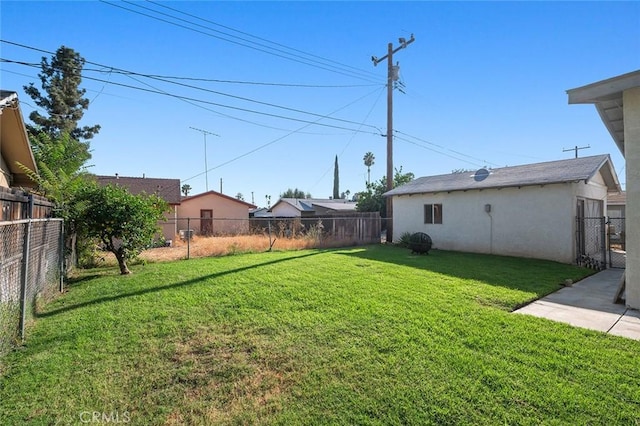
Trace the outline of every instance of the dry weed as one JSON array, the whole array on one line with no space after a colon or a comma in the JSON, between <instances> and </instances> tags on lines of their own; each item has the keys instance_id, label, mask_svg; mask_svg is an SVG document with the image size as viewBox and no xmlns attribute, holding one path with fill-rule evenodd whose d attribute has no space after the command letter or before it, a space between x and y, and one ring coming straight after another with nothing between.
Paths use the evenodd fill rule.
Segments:
<instances>
[{"instance_id":1,"label":"dry weed","mask_svg":"<svg viewBox=\"0 0 640 426\"><path fill-rule=\"evenodd\" d=\"M139 255L139 259L150 262L159 262L172 261L190 258L213 257L240 253L261 252L269 251L270 241L268 235L238 235L236 236L215 236L207 237L194 235L190 241L183 241L178 238L174 239L171 247L152 248L144 251ZM271 250L285 251L315 248L337 247L355 245L355 241L343 241L327 240L319 241L313 238L305 237L296 237L294 238L276 238ZM117 265L115 259L111 253L101 252L98 264L109 265Z\"/></svg>"}]
</instances>

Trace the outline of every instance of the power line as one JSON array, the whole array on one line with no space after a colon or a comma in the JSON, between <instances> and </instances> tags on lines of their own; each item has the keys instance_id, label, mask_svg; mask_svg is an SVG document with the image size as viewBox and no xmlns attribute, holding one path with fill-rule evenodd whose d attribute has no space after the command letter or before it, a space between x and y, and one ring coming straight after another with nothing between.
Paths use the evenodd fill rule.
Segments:
<instances>
[{"instance_id":1,"label":"power line","mask_svg":"<svg viewBox=\"0 0 640 426\"><path fill-rule=\"evenodd\" d=\"M477 166L483 166L483 164L474 162L456 157L450 154L445 153L418 143L402 137L396 136L395 137L396 139L402 141L412 144L424 149L443 155L453 159Z\"/></svg>"},{"instance_id":2,"label":"power line","mask_svg":"<svg viewBox=\"0 0 640 426\"><path fill-rule=\"evenodd\" d=\"M210 171L222 167L254 153L278 142L290 136L299 132L309 126L316 124L320 119L316 120L318 121L306 124L298 129L292 131L287 134L277 138L271 141L257 147L245 153L231 159L216 166L212 168L208 169ZM356 101L349 103L338 109L333 111L329 114L327 116L334 114L350 106L355 102L360 101L356 99ZM184 181L191 180L202 175L204 172L183 180Z\"/></svg>"},{"instance_id":3,"label":"power line","mask_svg":"<svg viewBox=\"0 0 640 426\"><path fill-rule=\"evenodd\" d=\"M282 54L264 49L269 47L261 44L253 42L240 38L245 43L208 33L204 31L174 22L162 18L138 11L119 5L111 3L105 0L100 0L100 2L134 13L192 31L214 38L272 55L281 58L311 66L328 71L363 80L375 82L372 78L354 74L354 72L345 71L336 68L332 69L317 61L311 59L303 58L305 60L296 59L299 55L294 54L282 51L278 49L270 48L274 51L284 53ZM125 3L166 16L200 27L213 32L223 34L232 38L233 36L211 28L207 27L173 16L144 7L137 4L131 3L125 1ZM260 47L253 46L246 43L252 43Z\"/></svg>"},{"instance_id":4,"label":"power line","mask_svg":"<svg viewBox=\"0 0 640 426\"><path fill-rule=\"evenodd\" d=\"M431 145L440 149L448 151L458 155L472 159L484 163L482 164L487 164L495 166L500 166L500 165L481 159L472 156L434 143L408 134L397 130L394 130L395 133L401 134L421 142ZM440 153L451 158L460 159L444 153ZM411 142L407 140L402 138L396 137L401 140L408 142ZM420 146L420 145L413 143L416 145ZM439 151L431 150L435 152ZM477 164L475 163L469 163L472 164ZM464 159L460 161L465 161Z\"/></svg>"},{"instance_id":5,"label":"power line","mask_svg":"<svg viewBox=\"0 0 640 426\"><path fill-rule=\"evenodd\" d=\"M301 50L290 47L283 44L271 41L224 25L215 22L210 20L199 17L153 1L151 0L145 0L149 3L192 17L235 32L278 46L297 52L301 53L304 55L320 59L323 61L339 65L343 67L352 69L361 73L377 77L375 73L348 65L326 58L305 52Z\"/></svg>"},{"instance_id":6,"label":"power line","mask_svg":"<svg viewBox=\"0 0 640 426\"><path fill-rule=\"evenodd\" d=\"M300 119L243 108L198 99L189 97L172 94L168 92L157 90L152 90L130 85L82 75L82 78L132 89L170 96L179 99L188 100L241 111L294 121L306 123L310 123L309 121ZM363 124L348 120L330 117L320 114L283 106L279 105L215 91L181 83L166 80L156 79L156 80L189 88L203 91L248 102L256 103L262 105L316 117L327 118L331 120L347 124L361 125ZM140 74L91 62L92 64L115 70L124 71L132 75L140 75ZM316 123L317 125L345 130L352 131L354 129L326 124ZM0 58L4 62L10 62L35 67L35 64L24 62L11 60ZM370 125L364 125L377 130L378 131L377 127ZM87 60L86 63L91 63Z\"/></svg>"}]
</instances>

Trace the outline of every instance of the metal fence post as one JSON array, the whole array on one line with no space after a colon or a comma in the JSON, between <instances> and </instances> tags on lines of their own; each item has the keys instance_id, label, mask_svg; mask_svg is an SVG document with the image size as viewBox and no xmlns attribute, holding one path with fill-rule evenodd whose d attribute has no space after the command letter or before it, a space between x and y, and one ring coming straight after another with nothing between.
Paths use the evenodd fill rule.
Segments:
<instances>
[{"instance_id":1,"label":"metal fence post","mask_svg":"<svg viewBox=\"0 0 640 426\"><path fill-rule=\"evenodd\" d=\"M607 269L607 228L608 227L606 217L600 217L601 227L601 239L602 263L603 269Z\"/></svg>"},{"instance_id":2,"label":"metal fence post","mask_svg":"<svg viewBox=\"0 0 640 426\"><path fill-rule=\"evenodd\" d=\"M25 336L26 311L27 305L27 290L29 270L30 237L32 220L30 218L26 224L25 235L24 233L23 252L22 274L21 287L21 291L20 333L21 339L24 340Z\"/></svg>"},{"instance_id":3,"label":"metal fence post","mask_svg":"<svg viewBox=\"0 0 640 426\"><path fill-rule=\"evenodd\" d=\"M187 260L190 259L190 242L191 238L190 227L190 219L188 216L187 221Z\"/></svg>"},{"instance_id":4,"label":"metal fence post","mask_svg":"<svg viewBox=\"0 0 640 426\"><path fill-rule=\"evenodd\" d=\"M60 223L59 252L59 290L61 294L64 290L64 276L65 268L64 261L65 257L64 248L64 233L65 229L64 228L64 223L62 220Z\"/></svg>"}]
</instances>

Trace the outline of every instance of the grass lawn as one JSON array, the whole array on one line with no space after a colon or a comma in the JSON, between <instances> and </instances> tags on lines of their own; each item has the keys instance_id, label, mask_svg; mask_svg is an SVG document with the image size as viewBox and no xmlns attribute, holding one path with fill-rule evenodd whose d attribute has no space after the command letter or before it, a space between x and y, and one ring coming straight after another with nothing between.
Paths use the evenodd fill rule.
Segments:
<instances>
[{"instance_id":1,"label":"grass lawn","mask_svg":"<svg viewBox=\"0 0 640 426\"><path fill-rule=\"evenodd\" d=\"M259 253L132 266L131 276L120 276L115 268L84 271L69 287L66 294L44 307L28 331L27 345L7 355L0 382L0 424L85 424L86 420L139 425L282 424L533 424L637 424L640 417L640 342L510 312L516 307L553 291L567 278L577 280L591 272L582 268L543 261L432 250L428 256L410 255L409 250L383 245L358 248Z\"/></svg>"}]
</instances>

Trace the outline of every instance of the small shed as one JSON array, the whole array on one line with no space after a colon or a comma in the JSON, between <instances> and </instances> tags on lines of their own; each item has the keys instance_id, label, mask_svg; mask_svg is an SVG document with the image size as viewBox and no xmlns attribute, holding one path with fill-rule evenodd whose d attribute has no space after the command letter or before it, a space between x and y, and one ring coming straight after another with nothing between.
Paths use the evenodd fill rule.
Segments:
<instances>
[{"instance_id":1,"label":"small shed","mask_svg":"<svg viewBox=\"0 0 640 426\"><path fill-rule=\"evenodd\" d=\"M426 232L432 239L434 248L441 249L547 259L568 263L576 261L576 217L603 217L606 213L607 192L620 192L620 186L609 155L599 155L581 158L555 161L471 172L421 177L384 194L393 200L393 240L399 240L404 233Z\"/></svg>"},{"instance_id":2,"label":"small shed","mask_svg":"<svg viewBox=\"0 0 640 426\"><path fill-rule=\"evenodd\" d=\"M200 235L234 235L247 233L249 229L249 212L257 206L212 190L210 191L182 198L178 223L179 232Z\"/></svg>"}]
</instances>

